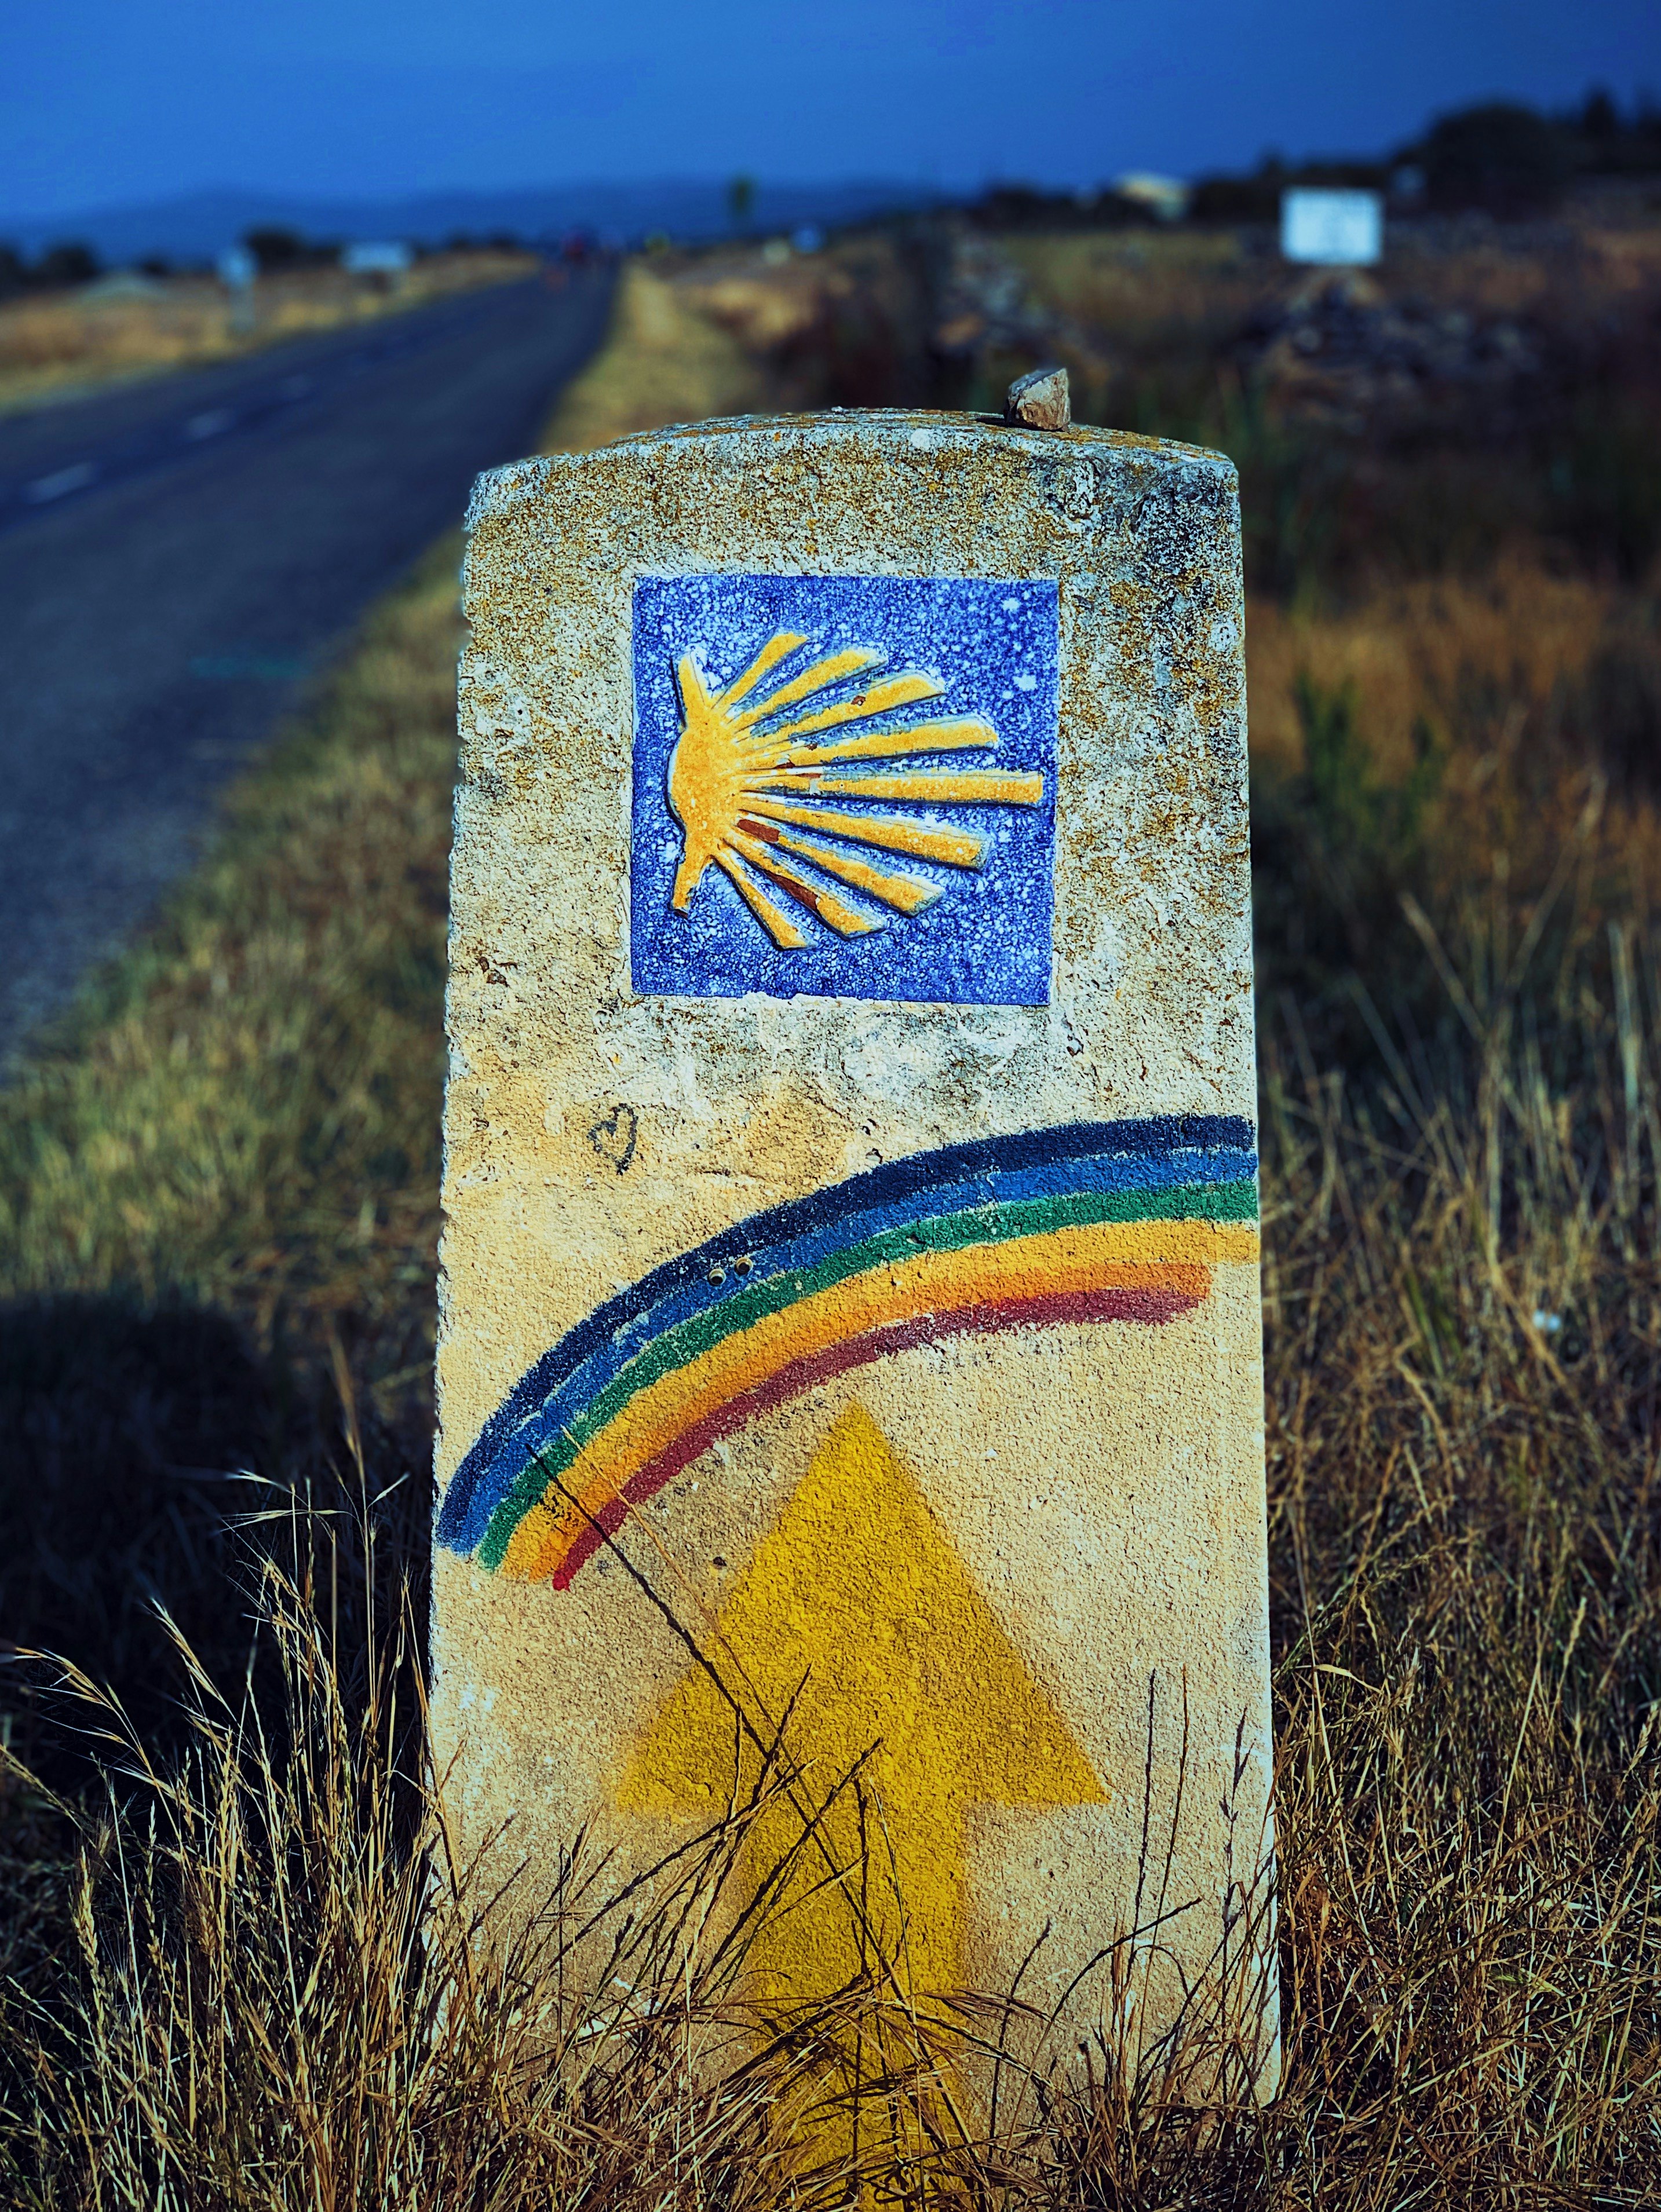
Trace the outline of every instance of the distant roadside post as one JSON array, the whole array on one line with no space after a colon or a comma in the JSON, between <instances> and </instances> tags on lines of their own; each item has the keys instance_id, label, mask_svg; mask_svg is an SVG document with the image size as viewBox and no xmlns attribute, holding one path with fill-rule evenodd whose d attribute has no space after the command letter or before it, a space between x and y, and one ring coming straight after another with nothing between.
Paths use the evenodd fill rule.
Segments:
<instances>
[{"instance_id":1,"label":"distant roadside post","mask_svg":"<svg viewBox=\"0 0 1661 2212\"><path fill-rule=\"evenodd\" d=\"M482 477L472 515L451 947L434 1691L435 1741L460 1845L547 1892L580 1831L622 1886L736 1818L743 1838L713 1928L775 1876L738 1988L769 2019L859 1984L943 2022L958 1992L1020 1989L1031 2040L1147 2048L1183 2009L1197 2037L1224 2029L1269 2080L1276 2015L1268 1902L1269 1722L1239 514L1233 468L1218 454L1106 432L929 414L848 413L676 428Z\"/></svg>"},{"instance_id":2,"label":"distant roadside post","mask_svg":"<svg viewBox=\"0 0 1661 2212\"><path fill-rule=\"evenodd\" d=\"M1375 265L1383 256L1383 201L1380 194L1366 191L1299 188L1283 193L1281 214L1281 251L1285 260L1317 266L1360 268Z\"/></svg>"},{"instance_id":3,"label":"distant roadside post","mask_svg":"<svg viewBox=\"0 0 1661 2212\"><path fill-rule=\"evenodd\" d=\"M254 288L259 265L254 255L246 245L236 244L220 252L216 264L216 275L232 298L228 325L233 333L244 336L254 327Z\"/></svg>"}]
</instances>

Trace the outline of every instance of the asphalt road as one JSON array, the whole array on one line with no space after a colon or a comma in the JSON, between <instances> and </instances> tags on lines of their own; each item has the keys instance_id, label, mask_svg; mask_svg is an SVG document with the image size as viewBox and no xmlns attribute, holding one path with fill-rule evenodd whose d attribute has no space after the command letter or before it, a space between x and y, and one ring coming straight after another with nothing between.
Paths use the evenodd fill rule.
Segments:
<instances>
[{"instance_id":1,"label":"asphalt road","mask_svg":"<svg viewBox=\"0 0 1661 2212\"><path fill-rule=\"evenodd\" d=\"M120 947L192 857L217 793L329 663L363 611L444 529L459 522L475 473L532 449L553 396L598 343L609 301L610 278L591 271L557 291L538 280L453 298L353 330L292 341L246 359L0 420L0 1063L67 997L87 967Z\"/></svg>"}]
</instances>

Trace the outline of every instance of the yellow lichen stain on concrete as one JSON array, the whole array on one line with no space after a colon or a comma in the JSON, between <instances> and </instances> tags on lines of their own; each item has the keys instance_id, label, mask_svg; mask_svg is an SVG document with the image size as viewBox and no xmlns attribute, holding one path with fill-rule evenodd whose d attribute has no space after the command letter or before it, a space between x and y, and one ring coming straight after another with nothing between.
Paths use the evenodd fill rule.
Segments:
<instances>
[{"instance_id":1,"label":"yellow lichen stain on concrete","mask_svg":"<svg viewBox=\"0 0 1661 2212\"><path fill-rule=\"evenodd\" d=\"M747 1109L733 1133L732 1165L767 1188L813 1189L839 1179L847 1170L848 1125L827 1116L824 1108L804 1096L796 1085L776 1078L765 1085L757 1102Z\"/></svg>"},{"instance_id":2,"label":"yellow lichen stain on concrete","mask_svg":"<svg viewBox=\"0 0 1661 2212\"><path fill-rule=\"evenodd\" d=\"M774 1792L751 1826L744 1848L746 1877L758 1887L782 1869L779 1895L750 1946L745 1974L751 1999L771 2013L825 1996L862 1975L900 1998L948 1994L964 1987L968 1824L977 1806L1104 1805L1108 1795L1054 1702L1015 1649L921 1495L910 1470L857 1401L844 1410L724 1604L708 1654L721 1686L696 1666L672 1689L630 1756L618 1792L624 1811L711 1822L749 1801L764 1778L764 1745L781 1744L768 1781Z\"/></svg>"},{"instance_id":3,"label":"yellow lichen stain on concrete","mask_svg":"<svg viewBox=\"0 0 1661 2212\"><path fill-rule=\"evenodd\" d=\"M527 1168L563 1182L593 1170L594 1161L586 1156L582 1139L589 1123L590 1109L585 1106L569 1109L551 1121L548 1084L543 1073L510 1065L486 1047L477 1053L476 1064L465 1078L451 1076L455 1107L448 1133L448 1170L453 1177L466 1177L488 1168L498 1143L510 1144L520 1174Z\"/></svg>"}]
</instances>

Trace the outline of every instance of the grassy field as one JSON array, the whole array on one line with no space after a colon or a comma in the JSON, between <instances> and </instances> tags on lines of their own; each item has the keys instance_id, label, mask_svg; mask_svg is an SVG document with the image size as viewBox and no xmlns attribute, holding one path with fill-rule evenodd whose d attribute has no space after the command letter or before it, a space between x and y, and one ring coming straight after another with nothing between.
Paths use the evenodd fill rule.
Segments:
<instances>
[{"instance_id":1,"label":"grassy field","mask_svg":"<svg viewBox=\"0 0 1661 2212\"><path fill-rule=\"evenodd\" d=\"M877 2021L908 2126L865 2150L870 2196L1025 2208L1642 2206L1661 2200L1661 974L1655 928L1661 729L1650 278L1598 293L1597 349L1584 350L1585 272L1435 268L1436 311L1514 321L1547 370L1510 396L1504 436L1474 434L1494 395L1427 374L1418 404L1308 386L1275 349L1289 288L1227 240L1012 240L1003 251L1114 374L1137 427L1207 431L1241 459L1253 544L1249 643L1254 757L1285 2070L1276 2104L1207 2094L1214 2050L1116 2045L1084 2085L1024 2084L989 2137L954 2127L926 2033L873 1990L757 2042L721 1972L655 1922L632 1935L624 1996L574 1977L567 1896L508 1954L484 1954L419 1764L419 1664L455 605L453 545L380 611L307 726L235 796L222 842L147 943L101 981L0 1105L0 1612L13 1638L65 1651L88 1697L66 1707L40 1668L14 1678L5 1731L20 1758L0 1796L6 1901L0 2194L20 2205L233 2207L842 2204L849 2175L812 2169L815 2100L852 2020ZM610 349L566 400L553 443L754 404L782 373L752 295L711 300L709 271L630 272ZM106 1795L63 1729L70 1711L105 1735ZM1449 484L1498 524L1447 532ZM1430 277L1385 270L1385 305ZM1603 422L1620 465L1588 460Z\"/></svg>"},{"instance_id":2,"label":"grassy field","mask_svg":"<svg viewBox=\"0 0 1661 2212\"><path fill-rule=\"evenodd\" d=\"M174 276L151 281L149 290L136 295L93 285L64 292L18 298L0 305L0 413L83 393L116 382L239 356L303 333L379 318L454 292L532 275L541 264L526 253L481 251L437 254L417 262L396 289L365 282L333 267L274 271L259 278L246 327L228 291L209 276Z\"/></svg>"}]
</instances>

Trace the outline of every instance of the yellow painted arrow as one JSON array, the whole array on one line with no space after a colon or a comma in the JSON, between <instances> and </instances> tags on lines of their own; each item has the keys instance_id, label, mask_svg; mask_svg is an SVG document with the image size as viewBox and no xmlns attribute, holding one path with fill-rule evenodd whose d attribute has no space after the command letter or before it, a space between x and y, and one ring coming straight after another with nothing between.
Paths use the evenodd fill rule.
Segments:
<instances>
[{"instance_id":1,"label":"yellow painted arrow","mask_svg":"<svg viewBox=\"0 0 1661 2212\"><path fill-rule=\"evenodd\" d=\"M890 1996L947 1994L965 1986L967 1820L974 1806L1104 1803L1105 1793L1064 1720L1012 1644L920 1493L911 1473L863 1407L849 1406L726 1601L709 1655L759 1737L770 1740L788 1712L782 1771L792 1785L757 1819L745 1845L745 1870L753 1883L790 1859L790 1872L747 1954L746 1977L754 2002L786 2010L872 1976ZM639 1814L717 1818L731 1798L745 1804L761 1771L762 1756L706 1672L694 1668L672 1690L631 1756L619 1792L622 1807Z\"/></svg>"}]
</instances>

